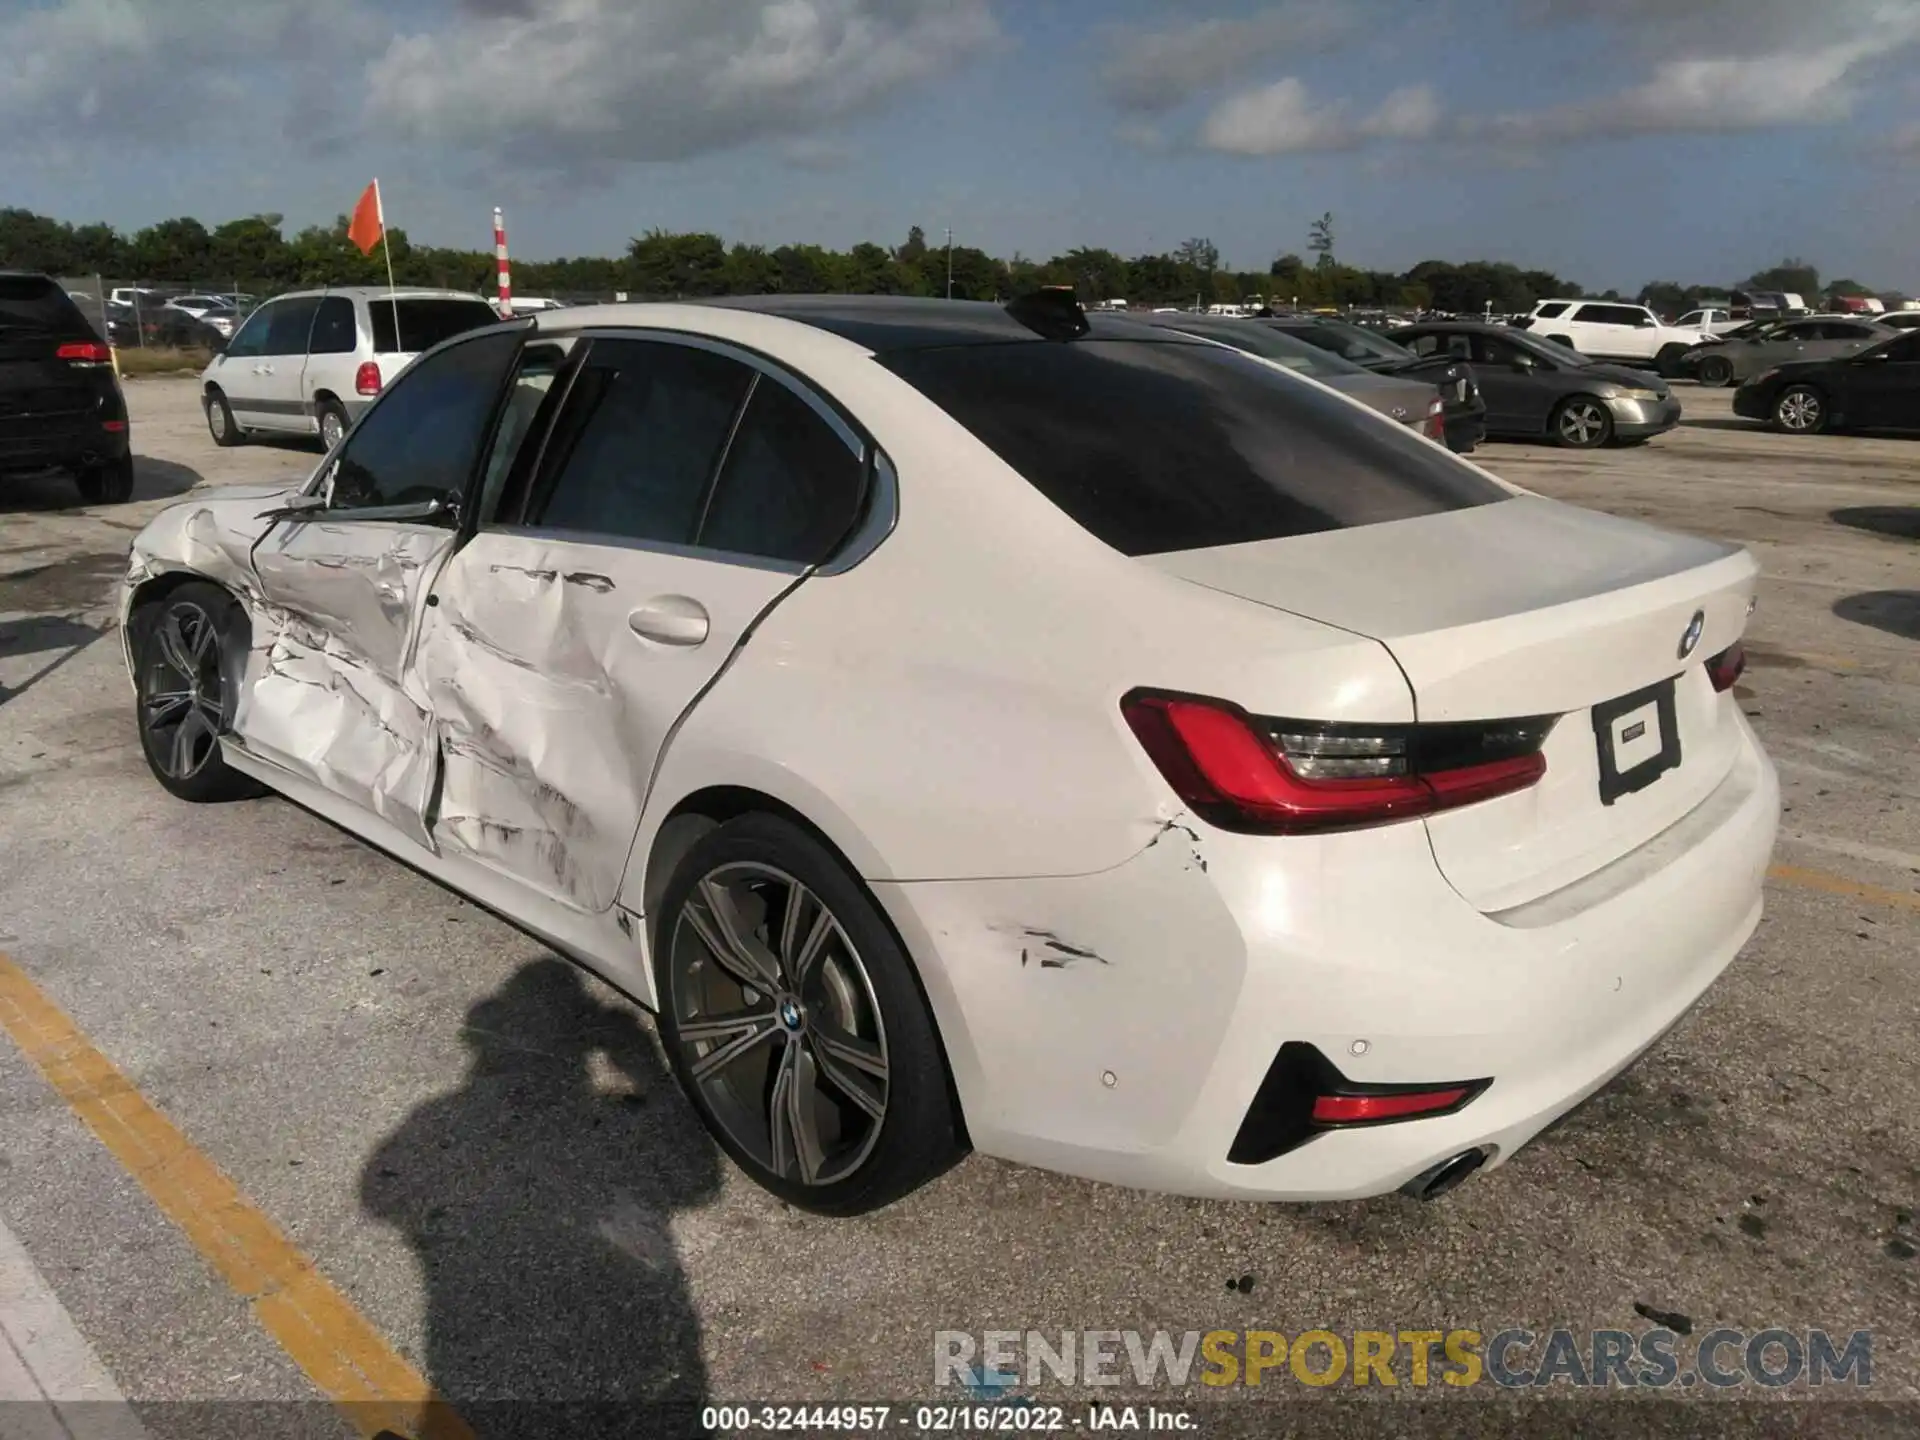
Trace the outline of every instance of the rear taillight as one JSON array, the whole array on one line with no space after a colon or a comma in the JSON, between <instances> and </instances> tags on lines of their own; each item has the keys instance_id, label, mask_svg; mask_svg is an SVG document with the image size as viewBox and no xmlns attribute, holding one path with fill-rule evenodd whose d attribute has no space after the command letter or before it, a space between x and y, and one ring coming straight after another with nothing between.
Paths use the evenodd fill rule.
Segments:
<instances>
[{"instance_id":1,"label":"rear taillight","mask_svg":"<svg viewBox=\"0 0 1920 1440\"><path fill-rule=\"evenodd\" d=\"M1430 439L1441 440L1445 438L1445 404L1441 398L1437 397L1430 403L1424 428L1424 434Z\"/></svg>"},{"instance_id":2,"label":"rear taillight","mask_svg":"<svg viewBox=\"0 0 1920 1440\"><path fill-rule=\"evenodd\" d=\"M1724 692L1732 688L1744 672L1746 661L1743 644L1737 642L1729 648L1709 658L1706 663L1708 676L1715 691Z\"/></svg>"},{"instance_id":3,"label":"rear taillight","mask_svg":"<svg viewBox=\"0 0 1920 1440\"><path fill-rule=\"evenodd\" d=\"M360 364L356 372L355 387L357 393L364 396L377 395L382 387L382 375L376 362L368 361Z\"/></svg>"},{"instance_id":4,"label":"rear taillight","mask_svg":"<svg viewBox=\"0 0 1920 1440\"><path fill-rule=\"evenodd\" d=\"M63 343L56 349L56 358L78 365L106 365L112 362L112 353L107 345L94 341Z\"/></svg>"},{"instance_id":5,"label":"rear taillight","mask_svg":"<svg viewBox=\"0 0 1920 1440\"><path fill-rule=\"evenodd\" d=\"M1165 779L1196 815L1220 828L1243 833L1301 834L1379 825L1489 799L1533 786L1546 771L1541 749L1557 717L1450 724L1343 725L1258 718L1225 701L1145 690L1130 693L1122 702L1123 716Z\"/></svg>"}]
</instances>

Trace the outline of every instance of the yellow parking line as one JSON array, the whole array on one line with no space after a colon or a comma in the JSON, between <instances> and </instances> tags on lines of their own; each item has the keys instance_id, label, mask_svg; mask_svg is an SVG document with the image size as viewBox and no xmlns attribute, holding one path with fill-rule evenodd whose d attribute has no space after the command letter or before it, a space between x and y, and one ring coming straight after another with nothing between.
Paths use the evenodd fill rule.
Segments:
<instances>
[{"instance_id":1,"label":"yellow parking line","mask_svg":"<svg viewBox=\"0 0 1920 1440\"><path fill-rule=\"evenodd\" d=\"M1786 884L1886 905L1920 910L1920 894L1891 890L1820 871L1776 863L1768 872L1769 878Z\"/></svg>"},{"instance_id":2,"label":"yellow parking line","mask_svg":"<svg viewBox=\"0 0 1920 1440\"><path fill-rule=\"evenodd\" d=\"M472 1440L472 1430L317 1269L314 1263L154 1106L127 1079L9 957L0 952L0 1026L63 1099L238 1295L247 1300L263 1327L364 1437L386 1430L433 1440Z\"/></svg>"}]
</instances>

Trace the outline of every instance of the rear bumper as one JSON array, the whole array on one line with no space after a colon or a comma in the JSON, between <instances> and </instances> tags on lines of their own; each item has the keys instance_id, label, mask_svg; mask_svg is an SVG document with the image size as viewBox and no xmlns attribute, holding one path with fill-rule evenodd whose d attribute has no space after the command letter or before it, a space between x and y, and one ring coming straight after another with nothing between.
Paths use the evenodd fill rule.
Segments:
<instances>
[{"instance_id":1,"label":"rear bumper","mask_svg":"<svg viewBox=\"0 0 1920 1440\"><path fill-rule=\"evenodd\" d=\"M1495 916L1476 910L1444 881L1419 823L1324 837L1241 837L1175 824L1135 860L1100 875L1061 879L876 885L875 889L917 958L940 1024L973 1141L982 1152L1101 1180L1191 1195L1286 1200L1353 1198L1389 1192L1447 1158L1474 1147L1495 1151L1495 1165L1631 1064L1698 1000L1754 931L1780 806L1774 769L1743 724L1741 753L1720 788L1672 832L1562 893ZM1323 1133L1263 1164L1235 1165L1225 1157L1281 1044L1309 1042L1357 1083L1435 1085L1492 1077L1487 1090L1453 1115Z\"/></svg>"},{"instance_id":2,"label":"rear bumper","mask_svg":"<svg viewBox=\"0 0 1920 1440\"><path fill-rule=\"evenodd\" d=\"M130 429L123 424L119 430L106 430L97 418L89 416L84 423L37 427L24 433L0 430L0 473L19 473L56 467L70 467L108 462L125 457L129 453Z\"/></svg>"}]
</instances>

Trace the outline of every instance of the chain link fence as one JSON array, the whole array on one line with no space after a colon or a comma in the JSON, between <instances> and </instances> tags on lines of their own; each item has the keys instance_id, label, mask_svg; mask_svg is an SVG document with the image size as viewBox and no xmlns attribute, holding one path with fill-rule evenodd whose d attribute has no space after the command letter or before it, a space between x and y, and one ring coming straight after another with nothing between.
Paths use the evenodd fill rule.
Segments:
<instances>
[{"instance_id":1,"label":"chain link fence","mask_svg":"<svg viewBox=\"0 0 1920 1440\"><path fill-rule=\"evenodd\" d=\"M162 283L97 275L56 277L102 338L118 349L160 349L211 350L226 341L256 306L282 288L234 277L211 279L196 284Z\"/></svg>"}]
</instances>

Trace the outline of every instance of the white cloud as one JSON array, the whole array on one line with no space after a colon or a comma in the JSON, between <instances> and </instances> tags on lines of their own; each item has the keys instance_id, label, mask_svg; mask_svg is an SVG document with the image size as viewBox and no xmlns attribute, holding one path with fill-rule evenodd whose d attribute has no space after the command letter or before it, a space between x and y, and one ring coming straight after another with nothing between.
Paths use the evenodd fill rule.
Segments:
<instances>
[{"instance_id":1,"label":"white cloud","mask_svg":"<svg viewBox=\"0 0 1920 1440\"><path fill-rule=\"evenodd\" d=\"M1125 110L1150 114L1163 113L1219 86L1242 79L1281 56L1292 59L1336 49L1364 34L1375 11L1361 0L1286 0L1247 16L1205 18L1156 29L1133 26L1114 27L1105 34L1106 59L1099 78L1110 101Z\"/></svg>"},{"instance_id":2,"label":"white cloud","mask_svg":"<svg viewBox=\"0 0 1920 1440\"><path fill-rule=\"evenodd\" d=\"M1302 80L1288 77L1268 85L1228 97L1210 112L1201 129L1201 144L1211 149L1247 157L1349 150L1375 140L1418 140L1432 135L1441 124L1441 106L1431 87L1415 86L1393 91L1374 111L1352 120L1341 103L1316 104Z\"/></svg>"},{"instance_id":3,"label":"white cloud","mask_svg":"<svg viewBox=\"0 0 1920 1440\"><path fill-rule=\"evenodd\" d=\"M752 5L701 0L548 0L441 31L397 37L368 71L370 116L401 138L452 144L485 144L527 159L674 160L767 137L792 137L867 108L916 82L929 79L989 44L998 34L986 0L768 0Z\"/></svg>"}]
</instances>

